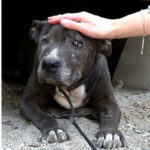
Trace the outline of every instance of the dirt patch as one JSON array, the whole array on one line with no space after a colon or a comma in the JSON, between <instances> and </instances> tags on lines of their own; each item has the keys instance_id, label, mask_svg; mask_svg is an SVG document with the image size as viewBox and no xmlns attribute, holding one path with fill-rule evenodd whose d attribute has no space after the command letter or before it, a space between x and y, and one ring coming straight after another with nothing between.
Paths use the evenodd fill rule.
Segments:
<instances>
[{"instance_id":1,"label":"dirt patch","mask_svg":"<svg viewBox=\"0 0 150 150\"><path fill-rule=\"evenodd\" d=\"M17 85L7 84L7 85L3 83L2 98L2 146L3 150L92 150L75 128L71 124L69 120L65 119L58 120L64 122L64 127L67 131L70 137L69 141L62 143L56 143L52 144L46 143L42 143L39 141L40 133L38 129L30 122L28 122L20 115L18 107L19 101L23 88ZM122 112L122 116L119 128L123 133L127 141L130 150L150 150L150 92L138 91L134 91L121 89L115 91L115 96L121 108ZM84 132L90 139L95 145L96 139L95 135L99 129L98 123L82 117L77 119L77 121ZM119 148L122 149L124 148Z\"/></svg>"}]
</instances>

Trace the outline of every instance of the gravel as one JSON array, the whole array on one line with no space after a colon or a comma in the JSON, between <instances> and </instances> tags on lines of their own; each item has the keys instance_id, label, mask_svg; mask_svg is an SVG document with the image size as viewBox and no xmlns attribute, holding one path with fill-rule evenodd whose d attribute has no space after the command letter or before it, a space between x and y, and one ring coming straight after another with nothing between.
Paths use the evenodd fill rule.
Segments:
<instances>
[{"instance_id":1,"label":"gravel","mask_svg":"<svg viewBox=\"0 0 150 150\"><path fill-rule=\"evenodd\" d=\"M27 121L20 115L18 107L21 92L18 92L21 88L15 85L7 84L3 83L2 102L2 150L92 150L86 142L70 122L68 119L62 119L58 121L64 122L64 127L67 131L70 137L69 141L62 143L58 143L50 144L46 142L42 143L39 141L40 133L38 129L30 122ZM119 104L122 111L122 116L119 128L123 133L126 139L130 150L150 150L150 92L142 91L136 91L125 89L118 88L120 89L114 90L116 99ZM96 134L99 130L99 126L97 122L81 117L82 118L77 118L77 122L83 131L89 138L96 145ZM120 148L118 149L122 150L125 148Z\"/></svg>"}]
</instances>

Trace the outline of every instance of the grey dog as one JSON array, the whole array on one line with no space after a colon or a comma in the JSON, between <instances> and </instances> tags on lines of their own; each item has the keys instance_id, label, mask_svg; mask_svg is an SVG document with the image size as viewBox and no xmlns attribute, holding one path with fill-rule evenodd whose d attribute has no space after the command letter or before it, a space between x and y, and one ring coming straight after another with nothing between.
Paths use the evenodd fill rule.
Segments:
<instances>
[{"instance_id":1,"label":"grey dog","mask_svg":"<svg viewBox=\"0 0 150 150\"><path fill-rule=\"evenodd\" d=\"M41 106L46 105L51 101L55 101L63 107L70 110L70 106L66 99L59 90L59 86L68 94L69 94L73 104L74 108L82 107L88 105L96 110L99 121L100 130L97 134L97 143L99 148L103 147L108 149L109 148L113 148L123 146L125 145L125 140L122 134L118 129L118 126L120 119L121 114L120 109L114 97L112 85L107 63L106 56L111 54L111 44L109 40L101 39L102 40L92 39L87 37L78 32L73 30L69 30L65 28L60 25L50 25L45 21L40 21L34 20L32 26L30 33L30 37L34 40L37 45L37 50L35 55L34 62L33 70L22 97L20 105L21 110L26 117L33 122L34 125L40 130L42 134L42 138L50 142L60 142L68 140L68 136L64 130L60 126L54 117L47 115L41 110Z\"/></svg>"}]
</instances>

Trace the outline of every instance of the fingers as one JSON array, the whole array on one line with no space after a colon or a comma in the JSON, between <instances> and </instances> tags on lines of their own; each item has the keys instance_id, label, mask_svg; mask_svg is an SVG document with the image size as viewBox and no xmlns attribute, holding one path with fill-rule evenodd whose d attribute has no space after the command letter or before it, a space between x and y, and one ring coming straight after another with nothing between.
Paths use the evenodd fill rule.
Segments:
<instances>
[{"instance_id":1,"label":"fingers","mask_svg":"<svg viewBox=\"0 0 150 150\"><path fill-rule=\"evenodd\" d=\"M67 13L67 14L52 16L53 17L48 17L48 21L51 25L52 24L60 23L60 20L63 19L69 19L74 21L79 22L81 21L81 17L80 13Z\"/></svg>"},{"instance_id":2,"label":"fingers","mask_svg":"<svg viewBox=\"0 0 150 150\"><path fill-rule=\"evenodd\" d=\"M70 13L61 15L51 16L53 17L48 17L48 23L52 24L56 24L59 23L66 28L69 29L75 30L80 32L86 36L94 38L99 38L97 34L100 33L97 30L97 28L95 22L97 19L95 21L95 17L93 17L93 15L86 12L81 12L77 13ZM91 18L93 19L90 19Z\"/></svg>"},{"instance_id":3,"label":"fingers","mask_svg":"<svg viewBox=\"0 0 150 150\"><path fill-rule=\"evenodd\" d=\"M83 28L83 24L78 22L66 19L62 19L60 22L61 25L69 29L77 30L78 31L82 32Z\"/></svg>"}]
</instances>

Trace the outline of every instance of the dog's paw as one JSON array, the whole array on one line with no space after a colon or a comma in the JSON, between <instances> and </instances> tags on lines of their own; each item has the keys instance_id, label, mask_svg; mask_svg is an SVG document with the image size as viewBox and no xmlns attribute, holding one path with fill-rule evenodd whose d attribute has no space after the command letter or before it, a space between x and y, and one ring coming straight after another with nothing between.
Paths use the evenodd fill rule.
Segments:
<instances>
[{"instance_id":1,"label":"dog's paw","mask_svg":"<svg viewBox=\"0 0 150 150\"><path fill-rule=\"evenodd\" d=\"M49 132L49 134L47 138L47 140L49 143L53 143L58 141L59 142L63 142L67 140L68 140L68 138L67 133L60 129L58 129L55 131L53 130Z\"/></svg>"},{"instance_id":2,"label":"dog's paw","mask_svg":"<svg viewBox=\"0 0 150 150\"><path fill-rule=\"evenodd\" d=\"M49 131L49 132L47 135L43 134L41 138L42 143L43 142L46 141L50 143L61 142L63 142L69 140L67 133L65 132L61 129L58 129L54 130Z\"/></svg>"},{"instance_id":3,"label":"dog's paw","mask_svg":"<svg viewBox=\"0 0 150 150\"><path fill-rule=\"evenodd\" d=\"M97 143L98 148L104 148L109 150L109 149L121 147L127 147L126 141L125 141L124 137L120 131L116 131L118 132L110 133L98 132L97 137L98 138Z\"/></svg>"}]
</instances>

